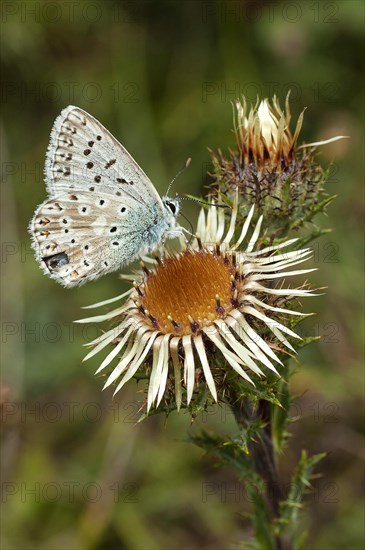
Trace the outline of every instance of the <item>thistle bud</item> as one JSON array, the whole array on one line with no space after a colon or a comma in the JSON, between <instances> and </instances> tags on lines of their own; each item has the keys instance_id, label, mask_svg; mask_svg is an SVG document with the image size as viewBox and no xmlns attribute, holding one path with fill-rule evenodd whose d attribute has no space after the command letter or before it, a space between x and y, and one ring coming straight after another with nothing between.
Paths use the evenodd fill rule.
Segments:
<instances>
[{"instance_id":1,"label":"thistle bud","mask_svg":"<svg viewBox=\"0 0 365 550\"><path fill-rule=\"evenodd\" d=\"M320 203L323 197L327 172L315 161L315 147L343 137L339 136L327 141L297 146L298 138L302 127L304 111L299 115L293 134L290 128L291 117L288 93L284 112L280 107L278 99L274 96L271 103L266 99L249 108L244 97L234 105L234 130L236 142L236 148L225 155L219 149L218 153L212 152L213 170L212 175L216 181L212 184L211 193L212 197L225 196L233 202L237 187L239 192L239 201L243 209L243 214L247 214L253 204L257 216L263 214L268 228L277 237L286 235L290 229L299 227L306 221L310 221L317 211L321 209Z\"/></svg>"}]
</instances>

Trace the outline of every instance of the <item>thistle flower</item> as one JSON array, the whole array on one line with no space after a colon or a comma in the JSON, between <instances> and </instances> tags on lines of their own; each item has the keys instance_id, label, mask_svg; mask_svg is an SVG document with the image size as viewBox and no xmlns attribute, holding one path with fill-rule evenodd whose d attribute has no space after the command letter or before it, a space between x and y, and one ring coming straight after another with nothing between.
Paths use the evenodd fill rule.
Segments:
<instances>
[{"instance_id":1,"label":"thistle flower","mask_svg":"<svg viewBox=\"0 0 365 550\"><path fill-rule=\"evenodd\" d=\"M302 126L304 111L300 114L293 136L290 130L290 120L291 118L288 97L286 103L286 112L281 111L279 104L275 96L274 97L272 107L266 98L257 107L248 109L245 98L241 101L237 101L235 106L237 114L234 121L237 144L242 160L246 166L253 162L257 168L273 168L278 166L281 162L288 163L294 158L295 152L295 146Z\"/></svg>"},{"instance_id":2,"label":"thistle flower","mask_svg":"<svg viewBox=\"0 0 365 550\"><path fill-rule=\"evenodd\" d=\"M323 168L314 161L314 148L345 137L339 136L324 141L296 146L303 122L304 110L299 116L293 134L290 129L291 117L288 94L285 105L285 112L281 108L275 95L271 103L266 99L249 108L244 97L234 105L234 127L237 149L229 152L228 158L220 151L212 154L214 183L212 187L211 196L224 195L234 199L235 188L239 189L240 202L243 206L243 212L247 213L253 203L256 207L256 213L264 214L266 224L276 236L286 235L290 229L297 228L312 218L317 211L321 209L318 205L327 175Z\"/></svg>"},{"instance_id":3,"label":"thistle flower","mask_svg":"<svg viewBox=\"0 0 365 550\"><path fill-rule=\"evenodd\" d=\"M201 209L194 245L155 261L149 269L145 265L132 289L123 295L91 307L99 306L126 298L126 302L114 310L79 322L94 322L114 320L118 325L90 343L94 348L85 359L91 357L114 342L115 346L99 367L98 374L117 361L110 373L104 387L117 383L115 394L141 369L149 379L147 402L147 412L153 406L157 407L164 396L172 395L179 410L182 403L183 391L186 390L186 404L191 402L195 386L202 383L202 375L213 399L217 401L224 377L230 369L249 384L255 384L255 379L266 376L269 371L279 374L281 362L276 351L295 350L287 338L299 339L298 335L282 322L283 317L304 314L282 307L288 299L312 295L307 288L287 288L273 286L278 279L307 273L313 269L291 270L292 267L305 261L312 254L309 249L286 252L281 251L294 243L296 239L260 249L259 238L263 216L252 226L254 207L252 207L238 236L234 238L239 207L236 194L228 227L223 209L210 205L207 214Z\"/></svg>"}]
</instances>

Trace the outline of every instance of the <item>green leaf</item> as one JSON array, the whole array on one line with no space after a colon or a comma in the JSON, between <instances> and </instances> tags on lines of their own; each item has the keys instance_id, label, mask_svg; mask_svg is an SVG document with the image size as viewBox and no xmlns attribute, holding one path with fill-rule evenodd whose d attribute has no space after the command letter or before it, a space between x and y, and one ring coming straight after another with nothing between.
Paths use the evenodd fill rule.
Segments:
<instances>
[{"instance_id":1,"label":"green leaf","mask_svg":"<svg viewBox=\"0 0 365 550\"><path fill-rule=\"evenodd\" d=\"M255 484L250 484L246 486L247 495L252 506L252 511L251 518L254 526L256 543L253 547L262 550L262 549L269 550L276 550L275 533L268 514L267 507L262 495L264 494L264 487L260 487L261 483L258 477Z\"/></svg>"},{"instance_id":2,"label":"green leaf","mask_svg":"<svg viewBox=\"0 0 365 550\"><path fill-rule=\"evenodd\" d=\"M326 456L325 452L308 457L307 453L303 449L297 469L292 478L289 493L286 501L281 503L281 513L280 518L277 523L278 527L278 534L281 536L286 535L293 541L297 540L299 536L304 537L304 534L298 535L297 531L297 527L299 513L303 506L304 496L311 486L310 481L312 478L312 474L314 467Z\"/></svg>"},{"instance_id":3,"label":"green leaf","mask_svg":"<svg viewBox=\"0 0 365 550\"><path fill-rule=\"evenodd\" d=\"M333 232L333 229L329 228L325 229L317 228L315 228L310 234L306 236L299 239L296 243L296 245L297 249L301 249L304 248L310 243L320 237L324 235L329 234Z\"/></svg>"},{"instance_id":4,"label":"green leaf","mask_svg":"<svg viewBox=\"0 0 365 550\"><path fill-rule=\"evenodd\" d=\"M290 226L290 230L294 230L300 227L307 222L311 222L317 213L325 213L327 208L332 201L338 196L335 195L328 197L317 204L313 204L312 208L307 212L305 216L296 221Z\"/></svg>"},{"instance_id":5,"label":"green leaf","mask_svg":"<svg viewBox=\"0 0 365 550\"><path fill-rule=\"evenodd\" d=\"M281 406L272 406L271 409L272 435L274 447L276 453L281 452L288 436L287 428L289 421L289 410L293 399L290 394L289 390L289 386L286 380L282 379L279 384L278 389L278 393L280 397Z\"/></svg>"},{"instance_id":6,"label":"green leaf","mask_svg":"<svg viewBox=\"0 0 365 550\"><path fill-rule=\"evenodd\" d=\"M251 478L253 471L252 462L246 451L246 441L239 438L235 440L228 438L226 439L222 437L210 434L204 430L198 435L188 435L186 440L213 454L219 458L221 463L234 468L238 473L239 478L244 479Z\"/></svg>"}]
</instances>

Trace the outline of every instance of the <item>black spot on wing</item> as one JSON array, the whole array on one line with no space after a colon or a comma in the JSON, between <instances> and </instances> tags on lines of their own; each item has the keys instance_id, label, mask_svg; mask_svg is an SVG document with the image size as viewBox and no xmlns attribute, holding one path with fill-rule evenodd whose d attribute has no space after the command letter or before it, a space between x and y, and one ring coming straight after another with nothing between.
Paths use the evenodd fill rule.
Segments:
<instances>
[{"instance_id":1,"label":"black spot on wing","mask_svg":"<svg viewBox=\"0 0 365 550\"><path fill-rule=\"evenodd\" d=\"M69 262L69 258L67 254L63 252L51 256L42 258L42 259L45 263L51 272L58 269L64 265L67 265Z\"/></svg>"}]
</instances>

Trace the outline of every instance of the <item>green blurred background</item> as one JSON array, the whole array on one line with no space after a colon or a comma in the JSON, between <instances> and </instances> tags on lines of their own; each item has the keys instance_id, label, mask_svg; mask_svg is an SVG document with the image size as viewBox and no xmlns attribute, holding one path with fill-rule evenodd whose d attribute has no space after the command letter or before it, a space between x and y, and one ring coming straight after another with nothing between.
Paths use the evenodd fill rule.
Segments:
<instances>
[{"instance_id":1,"label":"green blurred background","mask_svg":"<svg viewBox=\"0 0 365 550\"><path fill-rule=\"evenodd\" d=\"M210 157L207 148L226 150L233 146L231 101L243 93L251 101L277 93L282 103L290 88L293 118L307 106L301 140L309 142L344 134L351 138L322 148L321 163L333 162L327 190L340 196L318 223L336 230L315 244L313 265L320 269L310 278L317 286L328 286L326 294L305 303L306 311L317 311L319 315L302 325L303 334L322 334L322 341L300 351L301 366L293 380L292 391L297 394L290 446L282 458L282 480L287 482L302 449L329 453L308 497L303 521L309 530L308 549L362 548L363 539L362 336L363 263L361 222L363 218L361 70L364 15L362 1L223 2L201 1L116 2L118 1L6 1L2 2L2 203L2 404L3 410L2 549L229 549L251 540L251 526L245 514L250 507L246 493L229 469L216 469L214 460L182 440L187 432L204 428L230 434L236 429L229 411L217 407L191 425L188 414L154 417L135 427L137 409L145 388L132 383L112 402L112 390L101 393L103 378L93 376L99 358L82 365L83 344L97 335L96 327L73 326L72 321L86 316L80 307L122 293L124 285L114 273L78 289L65 290L41 273L31 252L27 226L35 208L46 196L42 173L51 124L64 106L75 103L95 116L126 146L155 184L160 194L189 155L193 163L174 185L177 192L204 194ZM198 206L186 202L183 212L194 224Z\"/></svg>"}]
</instances>

